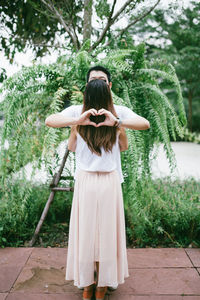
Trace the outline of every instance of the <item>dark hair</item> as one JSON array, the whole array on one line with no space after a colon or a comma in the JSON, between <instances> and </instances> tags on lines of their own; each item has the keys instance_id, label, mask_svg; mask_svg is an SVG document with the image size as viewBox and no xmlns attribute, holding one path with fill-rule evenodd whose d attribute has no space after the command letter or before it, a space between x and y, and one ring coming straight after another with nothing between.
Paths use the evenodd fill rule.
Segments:
<instances>
[{"instance_id":1,"label":"dark hair","mask_svg":"<svg viewBox=\"0 0 200 300\"><path fill-rule=\"evenodd\" d=\"M88 70L87 77L87 82L88 82L91 70L92 71L100 71L104 72L107 76L109 82L111 82L111 75L109 71L109 70L102 66L98 65L93 67L92 67Z\"/></svg>"},{"instance_id":2,"label":"dark hair","mask_svg":"<svg viewBox=\"0 0 200 300\"><path fill-rule=\"evenodd\" d=\"M77 131L86 142L88 146L91 151L101 155L101 146L107 152L111 151L113 146L116 141L117 128L112 126L105 126L95 127L91 125L77 125ZM112 112L113 115L117 117L113 104L111 92L109 86L102 80L96 79L91 81L87 83L86 88L84 93L84 97L82 113L94 107L96 110L103 108ZM103 122L102 118L103 116L105 120L105 116L101 115L101 116L93 117L93 122L96 117L96 123Z\"/></svg>"}]
</instances>

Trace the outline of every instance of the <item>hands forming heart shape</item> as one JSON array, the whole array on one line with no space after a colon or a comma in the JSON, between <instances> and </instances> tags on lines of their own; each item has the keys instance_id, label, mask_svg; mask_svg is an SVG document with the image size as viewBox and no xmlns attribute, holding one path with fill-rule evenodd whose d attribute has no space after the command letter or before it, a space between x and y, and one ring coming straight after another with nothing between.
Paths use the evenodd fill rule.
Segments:
<instances>
[{"instance_id":1,"label":"hands forming heart shape","mask_svg":"<svg viewBox=\"0 0 200 300\"><path fill-rule=\"evenodd\" d=\"M91 109L90 109L81 114L80 119L79 117L78 124L81 125L90 125L95 127L106 126L114 126L114 125L116 121L116 117L109 111L103 108L97 111L97 110L93 108Z\"/></svg>"},{"instance_id":2,"label":"hands forming heart shape","mask_svg":"<svg viewBox=\"0 0 200 300\"><path fill-rule=\"evenodd\" d=\"M90 115L89 120L90 118L90 121L95 123L98 124L105 121L106 117L104 113L103 115Z\"/></svg>"}]
</instances>

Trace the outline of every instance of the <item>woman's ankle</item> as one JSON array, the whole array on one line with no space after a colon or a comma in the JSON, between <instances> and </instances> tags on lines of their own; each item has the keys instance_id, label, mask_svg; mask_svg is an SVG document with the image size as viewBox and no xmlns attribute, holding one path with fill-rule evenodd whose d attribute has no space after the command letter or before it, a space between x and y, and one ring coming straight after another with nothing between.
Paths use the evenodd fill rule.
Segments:
<instances>
[{"instance_id":1,"label":"woman's ankle","mask_svg":"<svg viewBox=\"0 0 200 300\"><path fill-rule=\"evenodd\" d=\"M107 289L107 286L103 287L98 287L97 285L96 289L100 291L103 291L106 287Z\"/></svg>"},{"instance_id":2,"label":"woman's ankle","mask_svg":"<svg viewBox=\"0 0 200 300\"><path fill-rule=\"evenodd\" d=\"M92 284L83 288L85 289L83 290L88 291L92 289L94 284Z\"/></svg>"}]
</instances>

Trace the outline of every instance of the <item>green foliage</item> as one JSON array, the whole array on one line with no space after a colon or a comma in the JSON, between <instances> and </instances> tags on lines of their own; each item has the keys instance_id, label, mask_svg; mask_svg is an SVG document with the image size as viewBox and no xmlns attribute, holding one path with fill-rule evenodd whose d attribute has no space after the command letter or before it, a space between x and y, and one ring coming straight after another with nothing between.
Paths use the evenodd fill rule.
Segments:
<instances>
[{"instance_id":1,"label":"green foliage","mask_svg":"<svg viewBox=\"0 0 200 300\"><path fill-rule=\"evenodd\" d=\"M154 180L147 178L136 186L136 193L132 189L128 189L129 177L126 177L123 187L123 191L125 204L125 210L127 242L127 247L142 247L149 246L154 247L158 246L167 247L187 247L191 245L198 247L200 246L200 201L199 197L200 193L200 183L196 181L192 178L184 181L177 180L172 182L168 177L161 179ZM0 247L13 246L24 246L31 239L38 221L50 192L47 185L35 184L25 181L16 180L15 182L7 182L0 191ZM72 193L61 192L56 194L55 198L51 206L36 245L45 246L66 246L72 200ZM23 202L20 198L24 196Z\"/></svg>"},{"instance_id":2,"label":"green foliage","mask_svg":"<svg viewBox=\"0 0 200 300\"><path fill-rule=\"evenodd\" d=\"M0 231L0 247L11 246L22 246L26 240L30 240L49 196L50 191L47 185L34 185L30 182L16 179L15 182L7 180L0 191ZM55 223L59 220L61 222L69 222L72 199L72 193L57 193L52 204L44 224L50 224Z\"/></svg>"},{"instance_id":3,"label":"green foliage","mask_svg":"<svg viewBox=\"0 0 200 300\"><path fill-rule=\"evenodd\" d=\"M0 6L0 17L2 32L0 39L0 46L12 64L15 53L23 51L30 47L36 56L42 56L47 53L51 52L52 48L62 52L62 49L73 51L79 51L86 39L91 39L91 46L89 51L93 50L97 47L110 41L110 38L119 33L119 29L111 26L122 18L128 19L123 25L123 30L127 31L127 25L133 16L136 20L138 16L138 10L140 17L147 14L151 5L148 0L135 0L125 1L117 8L118 4L116 0L111 1L105 0L92 0L88 1L74 0L61 1L63 0L51 1L25 0L15 0L11 1L1 1ZM89 21L95 18L95 23ZM146 5L141 5L142 2L146 2ZM57 35L62 38L57 39Z\"/></svg>"},{"instance_id":4,"label":"green foliage","mask_svg":"<svg viewBox=\"0 0 200 300\"><path fill-rule=\"evenodd\" d=\"M187 114L188 124L189 131L200 131L199 113L200 113L199 103L200 85L200 70L199 66L200 62L200 5L199 1L191 1L190 5L182 9L176 7L176 3L166 10L156 10L135 26L134 30L130 28L128 37L131 35L137 35L141 40L146 42L147 47L148 57L153 58L159 57L171 63L174 67L181 86L184 99L184 103ZM165 87L163 86L172 100L173 105L176 110L176 95L170 85L165 83Z\"/></svg>"},{"instance_id":5,"label":"green foliage","mask_svg":"<svg viewBox=\"0 0 200 300\"><path fill-rule=\"evenodd\" d=\"M60 74L60 69L58 70L56 65L48 66L43 66L39 65L28 68L23 68L22 71L5 81L2 89L6 92L5 100L1 103L1 108L4 113L4 124L1 136L2 150L1 148L0 177L5 176L17 171L28 163L36 160L39 165L41 164L42 153L46 146L48 149L48 156L52 150L53 154L55 149L58 144L58 138L62 131L52 132L50 137L49 132L45 126L44 121L46 114L60 111L64 101L63 96L66 95L67 90L63 91L62 85L63 79ZM9 148L7 149L3 146L6 139L9 144Z\"/></svg>"},{"instance_id":6,"label":"green foliage","mask_svg":"<svg viewBox=\"0 0 200 300\"><path fill-rule=\"evenodd\" d=\"M97 15L100 19L104 19L102 18L107 17L105 18L109 17L110 11L110 6L107 2L107 0L97 0L95 6L96 11Z\"/></svg>"},{"instance_id":7,"label":"green foliage","mask_svg":"<svg viewBox=\"0 0 200 300\"><path fill-rule=\"evenodd\" d=\"M28 1L22 0L15 0L11 1L1 1L0 6L0 18L1 24L4 29L0 37L0 48L4 50L6 56L12 64L15 53L24 51L28 45L38 57L42 56L47 53L48 53L52 46L55 48L59 46L56 41L56 34L63 35L65 32L64 28L60 26L58 19L52 14L49 11L41 1L29 0ZM65 1L57 0L54 4L60 11L65 21L70 23L72 25L77 27L77 31L80 31L82 27L82 19L79 15L83 8L83 1L77 0L78 1L71 0ZM70 41L65 39L65 48L70 47L71 49Z\"/></svg>"},{"instance_id":8,"label":"green foliage","mask_svg":"<svg viewBox=\"0 0 200 300\"><path fill-rule=\"evenodd\" d=\"M200 144L200 135L199 133L191 132L186 128L184 128L183 137L181 138L180 136L178 140L181 141L185 141L194 143L199 144Z\"/></svg>"},{"instance_id":9,"label":"green foliage","mask_svg":"<svg viewBox=\"0 0 200 300\"><path fill-rule=\"evenodd\" d=\"M200 246L200 208L200 183L191 178L183 181L178 180L178 179L172 182L169 177L162 179L152 180L151 178L141 181L137 188L137 192L134 193L126 189L129 182L128 176L123 189L125 202L125 209L127 237L128 246L133 247L131 246L143 247L148 246L155 247L159 246L178 247L187 247L192 244L198 247Z\"/></svg>"}]
</instances>

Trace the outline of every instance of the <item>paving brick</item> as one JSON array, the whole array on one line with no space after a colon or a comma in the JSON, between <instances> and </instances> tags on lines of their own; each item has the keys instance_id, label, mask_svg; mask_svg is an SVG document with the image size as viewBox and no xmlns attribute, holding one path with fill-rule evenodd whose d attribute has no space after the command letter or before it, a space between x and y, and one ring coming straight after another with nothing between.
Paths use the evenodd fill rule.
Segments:
<instances>
[{"instance_id":1,"label":"paving brick","mask_svg":"<svg viewBox=\"0 0 200 300\"><path fill-rule=\"evenodd\" d=\"M0 277L0 292L8 292L11 288L15 281L19 275L33 249L29 248L3 248L5 249L0 249L0 264L1 268Z\"/></svg>"},{"instance_id":2,"label":"paving brick","mask_svg":"<svg viewBox=\"0 0 200 300\"><path fill-rule=\"evenodd\" d=\"M33 248L12 248L6 247L8 248L0 248L0 265L3 266L24 266L24 263L25 265L27 259L30 255L33 250Z\"/></svg>"},{"instance_id":3,"label":"paving brick","mask_svg":"<svg viewBox=\"0 0 200 300\"><path fill-rule=\"evenodd\" d=\"M200 249L192 248L186 248L185 250L190 258L192 262L195 267L200 267Z\"/></svg>"},{"instance_id":4,"label":"paving brick","mask_svg":"<svg viewBox=\"0 0 200 300\"><path fill-rule=\"evenodd\" d=\"M7 295L9 294L5 293L0 293L0 300L5 300Z\"/></svg>"},{"instance_id":5,"label":"paving brick","mask_svg":"<svg viewBox=\"0 0 200 300\"><path fill-rule=\"evenodd\" d=\"M6 300L80 300L82 299L81 295L73 294L74 293L56 294L27 294L29 295L22 293L10 293Z\"/></svg>"},{"instance_id":6,"label":"paving brick","mask_svg":"<svg viewBox=\"0 0 200 300\"><path fill-rule=\"evenodd\" d=\"M126 278L125 283L118 286L118 289L115 291L116 295L119 293L120 294L145 295L147 294L152 295L165 295L169 294L180 295L200 295L200 277L195 269L189 268L181 268L165 269L159 268L161 269L130 269L129 272L130 277Z\"/></svg>"},{"instance_id":7,"label":"paving brick","mask_svg":"<svg viewBox=\"0 0 200 300\"><path fill-rule=\"evenodd\" d=\"M67 248L34 248L34 249L27 264L29 266L35 265L40 266L45 268L50 266L55 268L64 269L66 266L67 252Z\"/></svg>"},{"instance_id":8,"label":"paving brick","mask_svg":"<svg viewBox=\"0 0 200 300\"><path fill-rule=\"evenodd\" d=\"M128 263L128 267L131 268L150 268L171 267L192 267L192 264L190 260L184 250L185 249L175 248L136 248L134 249L127 249Z\"/></svg>"},{"instance_id":9,"label":"paving brick","mask_svg":"<svg viewBox=\"0 0 200 300\"><path fill-rule=\"evenodd\" d=\"M1 266L0 279L0 292L2 293L9 292L13 285L19 275L22 268L21 267L17 267L13 266L13 267L8 266L8 267Z\"/></svg>"}]
</instances>

